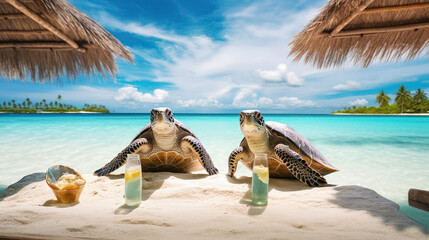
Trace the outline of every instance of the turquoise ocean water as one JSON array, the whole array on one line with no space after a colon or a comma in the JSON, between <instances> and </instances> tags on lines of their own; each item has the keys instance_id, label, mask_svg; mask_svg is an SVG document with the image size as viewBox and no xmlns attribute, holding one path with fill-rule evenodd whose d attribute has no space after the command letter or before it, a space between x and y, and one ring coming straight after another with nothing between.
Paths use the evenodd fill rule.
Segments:
<instances>
[{"instance_id":1,"label":"turquoise ocean water","mask_svg":"<svg viewBox=\"0 0 429 240\"><path fill-rule=\"evenodd\" d=\"M292 115L270 115L264 114L265 121L275 121L288 124L312 142L333 165L342 171L326 176L329 183L340 185L358 185L373 189L383 196L399 204L402 212L429 228L429 213L408 206L408 188L429 189L429 117L377 116ZM39 114L35 115L25 114L0 114L0 191L9 185L19 180L24 176L36 172L44 172L52 165L60 164L69 166L81 173L91 173L109 161L120 152L149 121L149 115L139 114ZM176 114L175 117L187 125L200 139L210 154L215 164L223 175L227 172L227 159L232 149L238 146L243 136L239 128L238 115ZM237 174L251 176L251 172L239 165ZM119 169L120 174L125 170Z\"/></svg>"}]
</instances>

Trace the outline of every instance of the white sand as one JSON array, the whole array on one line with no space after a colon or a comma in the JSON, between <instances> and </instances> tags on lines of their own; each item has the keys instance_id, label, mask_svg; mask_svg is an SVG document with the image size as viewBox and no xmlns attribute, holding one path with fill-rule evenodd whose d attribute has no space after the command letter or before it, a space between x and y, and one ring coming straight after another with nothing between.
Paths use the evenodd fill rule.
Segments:
<instances>
[{"instance_id":1,"label":"white sand","mask_svg":"<svg viewBox=\"0 0 429 240\"><path fill-rule=\"evenodd\" d=\"M63 205L56 203L54 195L43 180L44 173L36 173L25 178L7 190L0 199L0 236L8 236L50 239L247 239L429 239L429 233L412 220L398 212L398 205L382 197L372 190L356 186L331 186L320 188L309 188L296 181L288 180L270 179L269 205L265 208L250 206L251 193L249 189L251 178L243 177L233 180L223 175L210 176L200 174L144 173L143 188L143 201L137 209L124 208L124 182L123 175L99 178L84 174L87 183L78 204Z\"/></svg>"}]
</instances>

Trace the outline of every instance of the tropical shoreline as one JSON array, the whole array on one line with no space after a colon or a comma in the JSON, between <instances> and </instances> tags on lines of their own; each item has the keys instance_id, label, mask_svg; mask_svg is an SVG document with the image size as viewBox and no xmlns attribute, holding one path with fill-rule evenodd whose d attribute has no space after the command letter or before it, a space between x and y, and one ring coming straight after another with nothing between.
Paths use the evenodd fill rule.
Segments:
<instances>
[{"instance_id":1,"label":"tropical shoreline","mask_svg":"<svg viewBox=\"0 0 429 240\"><path fill-rule=\"evenodd\" d=\"M420 116L424 117L425 116L429 116L429 113L408 113L390 114L379 114L367 113L369 114L363 113L339 113L335 112L330 114L335 115L358 115L375 116Z\"/></svg>"},{"instance_id":2,"label":"tropical shoreline","mask_svg":"<svg viewBox=\"0 0 429 240\"><path fill-rule=\"evenodd\" d=\"M59 94L55 101L51 101L49 102L45 99L39 102L32 102L28 97L24 101L20 103L15 100L12 100L8 102L4 101L0 106L0 113L16 113L20 114L35 113L107 113L111 112L103 105L89 104L84 104L83 108L77 108L76 106L62 102L62 96Z\"/></svg>"},{"instance_id":3,"label":"tropical shoreline","mask_svg":"<svg viewBox=\"0 0 429 240\"><path fill-rule=\"evenodd\" d=\"M332 111L333 114L349 114L376 115L393 115L414 116L424 116L429 114L429 100L426 93L420 87L413 93L407 90L404 85L401 85L395 94L394 103L390 104L391 97L387 94L383 90L379 92L375 99L379 106L372 106L360 105L362 106L353 105L345 108L341 110Z\"/></svg>"},{"instance_id":4,"label":"tropical shoreline","mask_svg":"<svg viewBox=\"0 0 429 240\"><path fill-rule=\"evenodd\" d=\"M50 112L40 111L42 112L28 113L24 113L8 112L0 112L0 114L86 114L90 113L99 114L105 114L107 113L99 112L82 111L74 112Z\"/></svg>"}]
</instances>

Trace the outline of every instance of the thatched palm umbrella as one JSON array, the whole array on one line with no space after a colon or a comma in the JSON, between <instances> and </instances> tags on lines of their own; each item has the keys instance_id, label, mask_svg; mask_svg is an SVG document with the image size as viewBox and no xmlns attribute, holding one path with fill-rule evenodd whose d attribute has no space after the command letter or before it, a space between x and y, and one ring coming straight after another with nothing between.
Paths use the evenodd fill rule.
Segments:
<instances>
[{"instance_id":1,"label":"thatched palm umbrella","mask_svg":"<svg viewBox=\"0 0 429 240\"><path fill-rule=\"evenodd\" d=\"M291 43L291 49L290 56L295 55L294 62L303 59L306 63L311 63L320 68L327 67L339 66L349 60L356 65L366 67L374 60L388 61L397 60L401 58L411 59L421 55L429 56L429 0L340 0L330 0L320 11L320 12L300 33L296 35Z\"/></svg>"},{"instance_id":2,"label":"thatched palm umbrella","mask_svg":"<svg viewBox=\"0 0 429 240\"><path fill-rule=\"evenodd\" d=\"M113 76L117 71L115 55L132 62L133 56L118 40L92 19L64 0L0 0L0 77L14 79L18 78L23 79L30 78L34 81L44 81L61 80L60 78L66 76L71 80L81 74L92 75L99 72L103 77L107 74Z\"/></svg>"}]
</instances>

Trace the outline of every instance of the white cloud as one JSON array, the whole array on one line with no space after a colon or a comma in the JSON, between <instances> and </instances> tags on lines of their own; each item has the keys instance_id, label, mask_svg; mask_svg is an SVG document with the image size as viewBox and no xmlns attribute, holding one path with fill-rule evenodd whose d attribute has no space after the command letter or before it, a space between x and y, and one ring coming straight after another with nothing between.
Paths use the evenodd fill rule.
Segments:
<instances>
[{"instance_id":1,"label":"white cloud","mask_svg":"<svg viewBox=\"0 0 429 240\"><path fill-rule=\"evenodd\" d=\"M294 106L322 108L330 110L341 106L355 100L356 97L345 98L321 99L313 102L317 96L335 95L339 91L376 88L402 78L411 81L409 77L418 74L427 74L429 70L425 65L426 61L418 66L411 64L394 65L390 64L371 66L365 70L349 67L341 70L335 69L318 70L310 64L292 62L292 58L285 58L290 50L287 44L314 16L323 3L319 2L313 6L300 10L292 10L284 7L289 4L273 1L253 3L239 8L225 9L224 16L224 28L218 37L222 40L204 35L184 35L174 29L157 26L157 22L129 21L115 20L114 14L104 16L101 23L109 29L131 33L137 38L148 37L157 47L149 49L134 44L132 48L137 60L145 59L154 67L149 77L154 81L171 83L175 87L169 93L167 105L186 108L205 106L214 108L221 105L226 109L236 109L246 105L263 106L264 97L272 99L272 104L265 103L266 109L292 108ZM218 105L208 102L208 98L216 99ZM304 86L306 87L292 88L287 86ZM133 75L141 77L141 71ZM296 96L297 98L286 98L283 96ZM371 99L364 95L357 97ZM277 100L282 97L284 102ZM255 85L259 88L248 87Z\"/></svg>"},{"instance_id":2,"label":"white cloud","mask_svg":"<svg viewBox=\"0 0 429 240\"><path fill-rule=\"evenodd\" d=\"M168 41L173 42L179 43L190 44L189 38L177 35L173 33L166 31L160 29L150 24L141 25L141 24L133 22L127 23L122 22L113 17L106 13L101 13L100 22L108 24L110 28L127 32L135 34L146 37L150 37Z\"/></svg>"},{"instance_id":3,"label":"white cloud","mask_svg":"<svg viewBox=\"0 0 429 240\"><path fill-rule=\"evenodd\" d=\"M312 101L310 100L302 100L296 97L281 97L278 99L279 105L279 106L283 106L302 107L306 107L313 106L317 105Z\"/></svg>"},{"instance_id":4,"label":"white cloud","mask_svg":"<svg viewBox=\"0 0 429 240\"><path fill-rule=\"evenodd\" d=\"M260 97L262 98L256 98L252 101L246 101L238 103L233 103L234 106L241 108L239 109L252 108L272 108L273 106L273 100L269 98L265 97Z\"/></svg>"},{"instance_id":5,"label":"white cloud","mask_svg":"<svg viewBox=\"0 0 429 240\"><path fill-rule=\"evenodd\" d=\"M345 84L339 84L334 86L333 89L336 90L356 90L361 88L361 83L354 81L349 81Z\"/></svg>"},{"instance_id":6,"label":"white cloud","mask_svg":"<svg viewBox=\"0 0 429 240\"><path fill-rule=\"evenodd\" d=\"M288 10L277 8L274 13L270 3L256 3L224 13L225 25L223 40L219 41L204 35L181 35L174 31L161 28L153 23L141 22L128 22L117 19L112 15L104 14L99 21L109 29L131 33L138 36L153 38L158 49L154 50L142 48L138 46L132 46L133 53L139 58L143 58L154 66L155 81L172 83L176 88L170 92L169 99L182 99L182 104L187 105L187 99L190 105L214 95L222 89L227 90L221 96L217 96L217 100L227 108L236 107L242 103L256 101L256 93L249 90L241 90L241 93L237 93L237 89L245 88L249 85L257 85L266 92L274 99L285 94L292 94L292 90L284 89L287 85L292 86L301 86L304 80L298 77L302 71L295 68L296 64L289 65L289 59L285 59L289 51L287 44L291 39L313 16L317 9L306 9L297 13L292 13ZM261 83L261 77L255 73L255 69L266 70L266 76L273 66L277 66L273 71L278 71L282 76L272 77L273 80L281 78L286 84L280 86L265 86L267 83ZM305 69L311 71L312 67L306 64ZM171 102L172 106L178 102Z\"/></svg>"},{"instance_id":7,"label":"white cloud","mask_svg":"<svg viewBox=\"0 0 429 240\"><path fill-rule=\"evenodd\" d=\"M291 86L302 86L304 84L304 80L303 79L298 77L294 72L288 72L287 75L287 83Z\"/></svg>"},{"instance_id":8,"label":"white cloud","mask_svg":"<svg viewBox=\"0 0 429 240\"><path fill-rule=\"evenodd\" d=\"M253 97L254 99L257 96L255 92L254 94L254 89L252 88L241 88L236 94L233 100L232 105L238 105L242 104L242 100L243 100L249 96Z\"/></svg>"},{"instance_id":9,"label":"white cloud","mask_svg":"<svg viewBox=\"0 0 429 240\"><path fill-rule=\"evenodd\" d=\"M368 101L365 99L358 99L352 102L350 102L348 103L352 106L362 106L368 104Z\"/></svg>"},{"instance_id":10,"label":"white cloud","mask_svg":"<svg viewBox=\"0 0 429 240\"><path fill-rule=\"evenodd\" d=\"M259 77L267 81L279 82L284 81L290 86L301 86L304 84L304 80L296 75L295 72L287 72L287 65L285 64L280 64L273 70L258 70L256 71Z\"/></svg>"},{"instance_id":11,"label":"white cloud","mask_svg":"<svg viewBox=\"0 0 429 240\"><path fill-rule=\"evenodd\" d=\"M220 107L219 102L214 98L211 98L207 99L196 99L178 100L177 102L180 106L185 108L194 107L202 107L213 106Z\"/></svg>"},{"instance_id":12,"label":"white cloud","mask_svg":"<svg viewBox=\"0 0 429 240\"><path fill-rule=\"evenodd\" d=\"M233 18L247 18L254 17L255 15L256 10L257 12L257 7L254 5L250 5L252 6L247 7L242 10L233 13L228 15L228 17Z\"/></svg>"},{"instance_id":13,"label":"white cloud","mask_svg":"<svg viewBox=\"0 0 429 240\"><path fill-rule=\"evenodd\" d=\"M282 81L286 79L287 69L287 65L285 64L279 64L275 70L257 70L257 74L263 79L269 81L273 81L278 82Z\"/></svg>"},{"instance_id":14,"label":"white cloud","mask_svg":"<svg viewBox=\"0 0 429 240\"><path fill-rule=\"evenodd\" d=\"M309 100L302 100L296 97L284 97L278 98L275 102L273 99L266 97L255 98L251 101L246 101L238 103L235 103L236 106L242 108L260 108L277 109L298 108L307 107L311 107L316 105L313 101Z\"/></svg>"},{"instance_id":15,"label":"white cloud","mask_svg":"<svg viewBox=\"0 0 429 240\"><path fill-rule=\"evenodd\" d=\"M260 98L256 101L256 105L260 107L269 107L273 102L273 100L269 98L266 97L262 97Z\"/></svg>"},{"instance_id":16,"label":"white cloud","mask_svg":"<svg viewBox=\"0 0 429 240\"><path fill-rule=\"evenodd\" d=\"M154 89L153 94L149 93L145 93L139 92L137 88L129 86L126 87L123 87L119 89L118 90L118 95L114 97L116 101L121 101L121 102L125 101L130 102L142 102L159 103L164 102L165 98L168 96L169 92L165 90L161 89Z\"/></svg>"}]
</instances>

